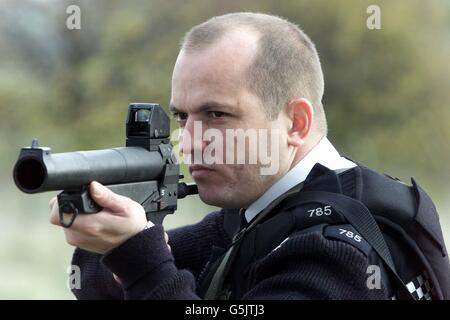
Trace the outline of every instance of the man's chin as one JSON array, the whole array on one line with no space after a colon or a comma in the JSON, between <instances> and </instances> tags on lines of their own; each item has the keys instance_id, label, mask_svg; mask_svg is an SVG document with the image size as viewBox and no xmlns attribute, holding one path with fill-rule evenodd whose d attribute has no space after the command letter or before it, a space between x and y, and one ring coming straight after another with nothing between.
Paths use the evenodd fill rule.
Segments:
<instances>
[{"instance_id":1,"label":"man's chin","mask_svg":"<svg viewBox=\"0 0 450 320\"><path fill-rule=\"evenodd\" d=\"M241 204L236 201L236 196L239 197L239 193L234 196L225 190L221 188L207 187L202 188L200 185L198 188L199 192L199 196L202 201L206 204L226 209L227 208L240 208Z\"/></svg>"},{"instance_id":2,"label":"man's chin","mask_svg":"<svg viewBox=\"0 0 450 320\"><path fill-rule=\"evenodd\" d=\"M217 203L220 202L219 197L220 197L220 193L218 190L214 190L214 189L218 189L211 186L205 185L201 183L197 183L199 198L205 203L209 205L217 206Z\"/></svg>"},{"instance_id":3,"label":"man's chin","mask_svg":"<svg viewBox=\"0 0 450 320\"><path fill-rule=\"evenodd\" d=\"M225 196L224 198L225 192L216 186L211 185L209 184L205 184L199 183L198 186L198 190L200 199L206 204L223 208L228 207L227 204L227 200Z\"/></svg>"}]
</instances>

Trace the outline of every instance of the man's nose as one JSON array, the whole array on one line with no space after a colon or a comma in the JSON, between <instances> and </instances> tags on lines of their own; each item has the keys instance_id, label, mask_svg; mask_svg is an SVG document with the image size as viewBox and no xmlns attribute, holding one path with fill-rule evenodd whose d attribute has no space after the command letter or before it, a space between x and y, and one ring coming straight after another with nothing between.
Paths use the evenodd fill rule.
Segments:
<instances>
[{"instance_id":1,"label":"man's nose","mask_svg":"<svg viewBox=\"0 0 450 320\"><path fill-rule=\"evenodd\" d=\"M202 122L198 120L188 119L182 131L181 138L181 151L183 154L190 155L194 154L194 152L203 152L204 148L205 148L207 143L203 139L203 129Z\"/></svg>"}]
</instances>

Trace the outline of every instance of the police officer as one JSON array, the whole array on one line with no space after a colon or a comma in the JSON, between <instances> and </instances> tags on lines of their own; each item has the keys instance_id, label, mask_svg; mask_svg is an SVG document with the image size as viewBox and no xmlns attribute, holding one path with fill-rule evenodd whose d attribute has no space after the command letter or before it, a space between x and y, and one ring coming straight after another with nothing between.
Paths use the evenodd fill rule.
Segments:
<instances>
[{"instance_id":1,"label":"police officer","mask_svg":"<svg viewBox=\"0 0 450 320\"><path fill-rule=\"evenodd\" d=\"M226 136L226 129L255 130L268 133L268 148L277 145L276 151L266 162L259 152L255 163L212 163L204 161L190 163L189 170L198 187L200 198L206 203L223 209L209 214L201 222L165 232L162 226L146 221L143 208L131 200L116 194L98 183L90 183L92 198L105 209L94 215L79 215L72 227L64 230L67 242L76 247L72 262L81 268L82 288L73 290L78 299L116 298L121 299L210 299L225 298L248 299L388 299L391 295L386 277L368 286L368 271L374 260L367 242L352 226L332 228L316 223L307 224L315 218L336 216L334 207L315 203L302 208L305 218L302 226L294 219L286 220L284 212L298 212L296 204L290 207L284 205L287 195L302 191L302 187L333 188L333 180L320 180L323 175L332 172L332 177L357 167L355 163L341 156L327 137L327 122L321 100L324 92L324 81L320 61L314 45L307 35L295 25L279 17L253 13L234 13L213 18L191 29L185 37L173 71L170 109L182 130L181 150L187 156L202 155L202 161L212 141L205 134L195 135L195 129L203 133L211 129L225 137L223 148L215 148L216 157L223 159L231 152L240 153L235 143L237 136ZM57 199L51 199L51 223L59 225ZM277 168L269 174L262 174L262 168ZM245 150L246 160L254 154ZM342 190L342 183L332 191Z\"/></svg>"}]
</instances>

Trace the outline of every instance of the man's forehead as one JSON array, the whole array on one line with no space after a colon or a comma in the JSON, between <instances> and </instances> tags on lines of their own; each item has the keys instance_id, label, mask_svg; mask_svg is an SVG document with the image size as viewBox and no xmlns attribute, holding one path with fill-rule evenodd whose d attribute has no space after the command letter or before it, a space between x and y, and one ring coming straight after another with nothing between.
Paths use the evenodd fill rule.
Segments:
<instances>
[{"instance_id":1,"label":"man's forehead","mask_svg":"<svg viewBox=\"0 0 450 320\"><path fill-rule=\"evenodd\" d=\"M209 106L216 106L220 107L227 106L237 106L237 95L245 86L244 72L250 63L256 48L256 40L254 36L240 32L238 33L226 35L219 41L212 46L198 51L191 51L181 50L174 69L172 84L172 95L171 102L173 109L179 110Z\"/></svg>"}]
</instances>

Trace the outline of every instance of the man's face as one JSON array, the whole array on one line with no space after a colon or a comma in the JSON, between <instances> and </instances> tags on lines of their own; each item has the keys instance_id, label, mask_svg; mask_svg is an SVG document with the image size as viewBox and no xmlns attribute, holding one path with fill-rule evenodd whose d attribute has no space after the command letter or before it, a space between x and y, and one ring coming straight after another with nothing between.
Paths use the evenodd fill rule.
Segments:
<instances>
[{"instance_id":1,"label":"man's face","mask_svg":"<svg viewBox=\"0 0 450 320\"><path fill-rule=\"evenodd\" d=\"M193 163L189 165L189 170L198 186L200 197L205 203L225 208L233 208L246 207L254 201L288 170L291 162L286 141L287 123L284 114L272 122L268 119L259 98L247 89L243 79L244 73L252 58L257 46L255 35L234 32L226 36L211 47L191 52L180 51L174 70L172 81L171 110L182 129L180 145L183 153L190 156ZM272 165L278 170L261 176L261 154L272 156ZM249 129L261 134L255 144L255 139L251 144L245 143L244 150L237 140ZM219 144L215 144L214 152L209 152L218 132L223 137L223 147ZM236 163L239 154L245 156L245 164ZM222 159L221 163L210 163L211 154L216 159ZM268 140L267 144L261 144L260 139L265 136ZM214 139L205 133L213 129ZM234 155L232 163L225 158L231 154ZM251 156L256 156L257 160L249 164ZM227 130L236 134L227 137ZM272 129L276 129L279 134L274 136ZM243 131L232 131L236 129L243 129Z\"/></svg>"}]
</instances>

